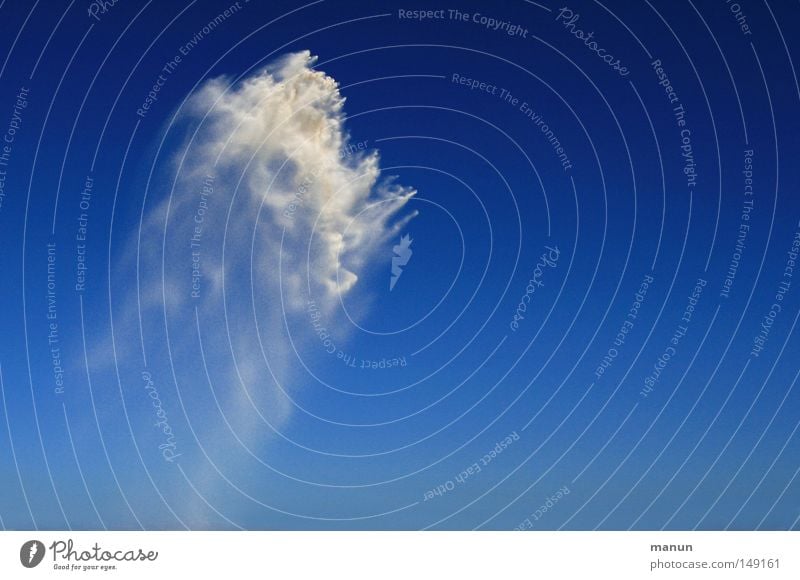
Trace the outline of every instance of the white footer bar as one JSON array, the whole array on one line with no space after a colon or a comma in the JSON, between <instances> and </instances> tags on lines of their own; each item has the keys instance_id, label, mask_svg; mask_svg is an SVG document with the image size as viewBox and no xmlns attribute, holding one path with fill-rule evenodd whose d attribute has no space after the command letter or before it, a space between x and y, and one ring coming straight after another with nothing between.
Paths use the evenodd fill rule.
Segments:
<instances>
[{"instance_id":1,"label":"white footer bar","mask_svg":"<svg viewBox=\"0 0 800 580\"><path fill-rule=\"evenodd\" d=\"M596 578L630 579L713 578L772 579L800 579L800 534L793 532L4 532L0 534L0 578L145 578L149 580L161 578L290 578L337 580L415 579Z\"/></svg>"}]
</instances>

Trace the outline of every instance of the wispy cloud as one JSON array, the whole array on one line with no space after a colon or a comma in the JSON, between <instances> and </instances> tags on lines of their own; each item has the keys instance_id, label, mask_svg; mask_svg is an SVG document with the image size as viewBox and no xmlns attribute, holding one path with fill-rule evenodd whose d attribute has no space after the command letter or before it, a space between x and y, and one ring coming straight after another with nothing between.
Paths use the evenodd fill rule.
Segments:
<instances>
[{"instance_id":1,"label":"wispy cloud","mask_svg":"<svg viewBox=\"0 0 800 580\"><path fill-rule=\"evenodd\" d=\"M335 80L312 67L316 59L306 52L286 56L259 73L232 86L226 79L211 80L191 98L186 115L203 122L179 169L189 205L194 196L190 186L207 173L218 174L226 197L233 193L242 199L235 207L227 226L239 232L238 225L251 230L258 216L268 231L258 254L262 267L276 262L281 235L285 231L282 259L283 269L293 286L292 298L300 294L299 278L309 277L312 292L323 292L322 300L350 290L358 279L358 270L367 267L375 252L394 230L388 224L415 191L381 179L377 150L364 154L342 155L348 139L344 126L344 99Z\"/></svg>"},{"instance_id":2,"label":"wispy cloud","mask_svg":"<svg viewBox=\"0 0 800 580\"><path fill-rule=\"evenodd\" d=\"M224 77L210 80L191 96L177 118L189 135L170 160L171 191L145 214L139 249L145 343L164 338L147 321L161 328L167 322L173 367L179 384L208 385L198 361L196 310L200 315L200 327L217 401L200 391L187 414L192 421L196 405L219 403L241 442L256 449L272 434L265 420L276 430L287 424L294 407L286 395L302 388L308 377L296 373L284 326L284 318L303 320L295 343L301 344L313 334L305 313L308 298L329 315L328 325L334 324L339 297L351 290L377 257L385 258L385 245L414 214L400 211L416 191L381 176L378 151L345 154L349 140L345 127L344 100L336 80L313 68L316 60L307 51L285 56L249 78L234 82ZM210 458L237 456L239 444L215 415L215 408L199 410L210 418L197 432ZM221 481L207 461L205 466L187 470L202 486ZM235 466L226 460L226 476L236 479Z\"/></svg>"}]
</instances>

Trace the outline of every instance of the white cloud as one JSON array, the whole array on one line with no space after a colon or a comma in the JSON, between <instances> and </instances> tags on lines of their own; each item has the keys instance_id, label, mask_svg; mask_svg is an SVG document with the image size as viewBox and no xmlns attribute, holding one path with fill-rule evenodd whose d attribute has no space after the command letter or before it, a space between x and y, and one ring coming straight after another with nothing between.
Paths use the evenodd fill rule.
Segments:
<instances>
[{"instance_id":1,"label":"white cloud","mask_svg":"<svg viewBox=\"0 0 800 580\"><path fill-rule=\"evenodd\" d=\"M416 191L381 177L377 151L342 155L349 141L345 130L344 99L335 80L312 67L316 59L306 51L283 57L257 74L234 83L224 77L209 81L190 97L178 120L190 128L189 136L171 161L171 194L144 215L141 255L145 343L150 341L149 323L162 326L165 308L178 385L199 388L198 402L187 405L191 421L193 405L207 401L205 378L199 371L194 310L200 311L204 346L213 351L212 380L236 434L255 451L271 433L249 402L249 394L275 429L285 426L294 408L283 392L296 393L310 377L295 373L294 354L288 347L283 318L294 319L295 343L319 349L305 309L309 295L327 316L326 326L333 328L339 296L351 290L401 224L414 215L399 216L400 211ZM212 459L228 453L224 445L234 445L231 436L207 432L222 426L207 408L201 412L212 419L195 426ZM191 297L192 251L198 252L201 276L199 296ZM191 473L193 480L210 485L217 477L210 465ZM199 227L199 239L194 249L191 242ZM168 289L166 304L161 293L162 284ZM279 285L279 263L283 286Z\"/></svg>"},{"instance_id":2,"label":"white cloud","mask_svg":"<svg viewBox=\"0 0 800 580\"><path fill-rule=\"evenodd\" d=\"M315 59L307 51L284 57L258 74L232 86L224 79L211 80L191 98L186 114L195 119L205 117L180 171L187 189L206 173L220 174L225 198L232 192L233 180L242 180L236 194L248 202L234 208L228 229L250 229L260 207L262 221L275 230L262 241L272 246L280 241L280 232L284 231L283 270L296 285L298 273L311 278L312 289L323 293L321 301L350 290L358 279L357 269L367 267L376 250L392 232L389 222L415 192L381 179L377 151L366 154L343 156L341 152L348 142L344 127L344 99L335 80L321 72L312 69ZM278 255L273 246L259 253L261 268L270 268ZM311 261L307 260L307 246L311 242ZM194 192L186 191L186 197L191 199Z\"/></svg>"}]
</instances>

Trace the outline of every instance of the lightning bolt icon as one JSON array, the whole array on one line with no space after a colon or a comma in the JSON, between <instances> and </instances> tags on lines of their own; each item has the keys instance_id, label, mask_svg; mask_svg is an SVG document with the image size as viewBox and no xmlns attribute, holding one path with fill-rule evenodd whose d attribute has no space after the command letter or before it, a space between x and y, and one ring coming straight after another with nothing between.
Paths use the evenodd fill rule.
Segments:
<instances>
[{"instance_id":1,"label":"lightning bolt icon","mask_svg":"<svg viewBox=\"0 0 800 580\"><path fill-rule=\"evenodd\" d=\"M31 546L30 548L29 555L29 564L31 563L38 552L39 546L38 548L38 543L34 542Z\"/></svg>"},{"instance_id":2,"label":"lightning bolt icon","mask_svg":"<svg viewBox=\"0 0 800 580\"><path fill-rule=\"evenodd\" d=\"M403 270L402 267L408 264L413 252L410 248L411 244L413 241L408 234L401 237L399 244L394 246L393 249L394 254L392 258L392 264L390 284L390 291L392 290L402 274Z\"/></svg>"}]
</instances>

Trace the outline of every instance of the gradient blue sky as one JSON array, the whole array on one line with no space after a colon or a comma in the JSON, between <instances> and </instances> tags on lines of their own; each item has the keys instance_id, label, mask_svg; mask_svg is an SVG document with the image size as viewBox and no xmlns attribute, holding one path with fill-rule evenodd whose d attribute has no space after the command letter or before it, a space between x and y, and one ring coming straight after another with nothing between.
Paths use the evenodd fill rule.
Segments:
<instances>
[{"instance_id":1,"label":"gradient blue sky","mask_svg":"<svg viewBox=\"0 0 800 580\"><path fill-rule=\"evenodd\" d=\"M243 2L206 35L202 28L232 5L227 2L162 3L123 1L92 18L85 2L1 4L0 132L10 128L20 89L28 89L8 155L0 216L2 420L0 426L0 524L7 529L788 529L799 527L798 338L800 288L786 269L800 228L797 167L800 93L795 72L797 3L746 4L746 31L725 2L460 2L467 21L452 18L443 4ZM320 288L282 284L292 275L306 277L300 245L288 251L285 270L276 265L282 228L243 192L262 168L290 193L304 177L292 158L279 172L280 154L257 166L276 136L267 134L224 167L206 167L208 141L237 128L198 95L213 80L234 94L248 78L280 74L284 57L305 53L318 57L312 67L337 81L344 101L344 138L380 154L381 183L390 178L418 193L382 223L368 210L351 227L376 234L356 257L345 243L342 265L358 273L358 282L321 317L336 350L329 355L304 305ZM223 300L186 301L192 266L184 231L196 210L204 168L216 175L203 260L226 259ZM48 245L55 243L55 291L63 392L57 393L48 334ZM87 175L93 182L86 229L86 289L76 292L80 203ZM175 459L167 460L144 373L151 377L174 436ZM410 234L414 253L390 292L392 247ZM623 77L573 33L580 28L628 68ZM185 51L144 115L136 112L182 46ZM742 223L749 226L728 296L723 292ZM529 109L541 116L572 162L567 170ZM627 319L633 322L610 367L595 374ZM509 326L532 277L540 281L516 330ZM671 345L675 351L647 396L641 395L654 366ZM444 17L420 21L400 17L398 10L445 9ZM516 36L486 27L476 13L521 27ZM651 63L659 59L678 100L672 104ZM681 322L699 278L706 282L688 324ZM769 312L776 311L762 351L751 353ZM687 177L682 137L688 137L698 177ZM635 319L627 316L644 279L651 280ZM494 93L454 82L454 74L499 88ZM404 363L385 369L360 368L368 361L396 358ZM752 150L752 195L744 195L747 150ZM558 249L558 260L535 269L547 247ZM684 108L686 125L679 125L673 107Z\"/></svg>"}]
</instances>

